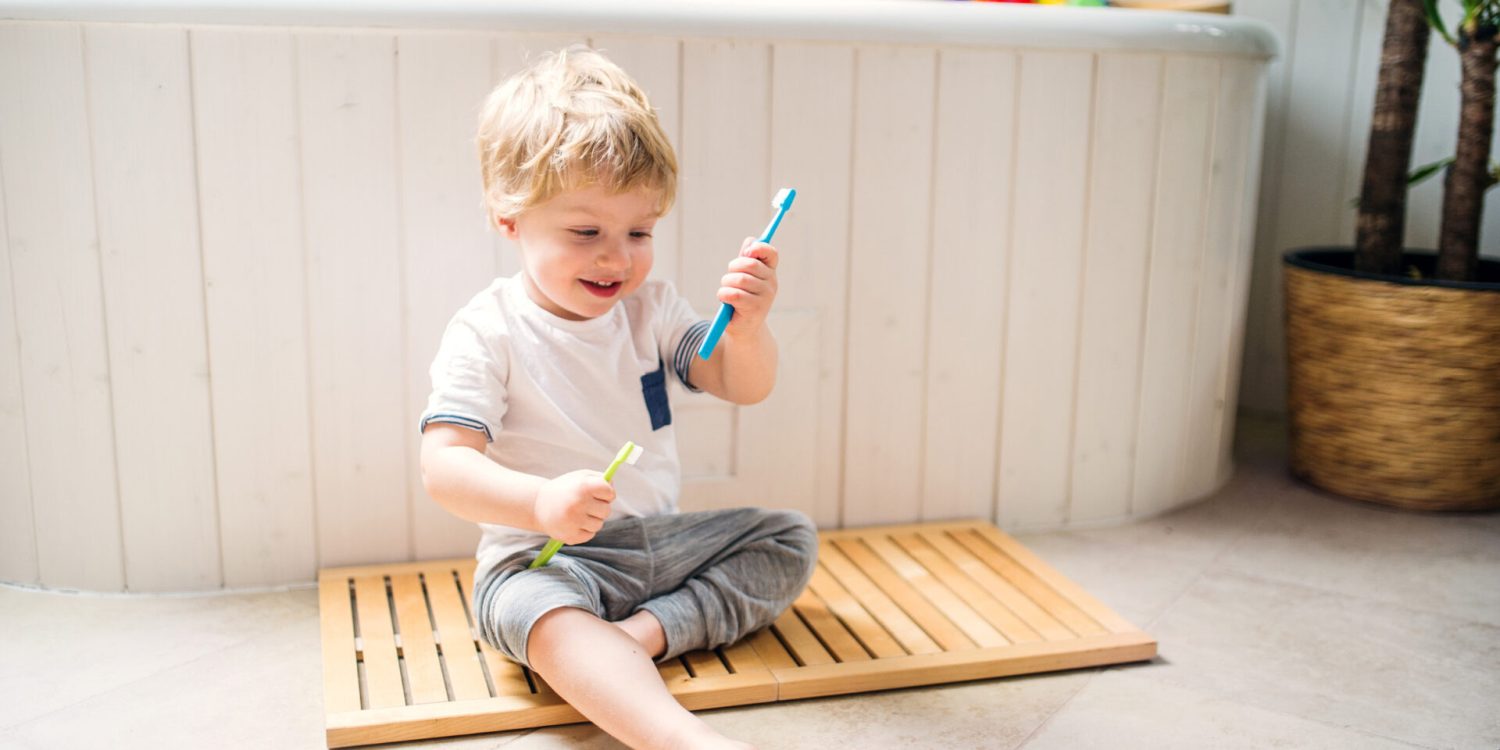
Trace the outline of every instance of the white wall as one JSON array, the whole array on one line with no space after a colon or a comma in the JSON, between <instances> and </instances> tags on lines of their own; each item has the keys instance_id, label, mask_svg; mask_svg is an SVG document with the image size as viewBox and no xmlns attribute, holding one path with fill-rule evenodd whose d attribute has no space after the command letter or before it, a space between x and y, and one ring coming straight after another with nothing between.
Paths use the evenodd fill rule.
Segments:
<instances>
[{"instance_id":1,"label":"white wall","mask_svg":"<svg viewBox=\"0 0 1500 750\"><path fill-rule=\"evenodd\" d=\"M471 139L477 105L491 86L536 52L583 40L605 49L647 88L682 159L680 203L657 231L657 270L711 315L714 287L742 237L763 227L775 189L795 185L800 199L776 238L785 255L773 323L782 351L779 387L766 404L738 410L701 395L673 394L689 509L751 504L801 508L826 527L979 516L1016 530L1107 523L1157 513L1213 491L1229 474L1269 39L1254 24L1182 25L1168 17L1080 11L881 4L916 16L847 40L845 4L833 4L821 26L765 20L759 36L742 34L747 18L665 37L617 30L630 18L522 32L507 29L513 5L459 31L411 26L188 25L167 21L0 22L0 235L8 303L0 306L0 580L99 590L197 589L309 581L318 566L471 554L476 532L424 497L415 460L427 367L447 316L495 275L515 271L517 258L484 229ZM964 20L947 37L921 25L926 13Z\"/></svg>"},{"instance_id":2,"label":"white wall","mask_svg":"<svg viewBox=\"0 0 1500 750\"><path fill-rule=\"evenodd\" d=\"M1254 271L1251 289L1240 400L1243 407L1280 412L1285 410L1285 365L1281 255L1287 250L1310 245L1352 245L1356 213L1351 204L1359 196L1387 7L1387 0L1234 0L1234 14L1263 21L1277 30L1283 40L1284 54L1271 68ZM1459 68L1456 51L1434 33L1429 53L1413 154L1414 167L1452 156L1457 126ZM1441 175L1410 191L1406 229L1407 247L1435 248L1441 213ZM1483 255L1500 257L1500 196L1492 192L1484 213L1481 244ZM1460 15L1457 0L1439 3L1450 26Z\"/></svg>"}]
</instances>

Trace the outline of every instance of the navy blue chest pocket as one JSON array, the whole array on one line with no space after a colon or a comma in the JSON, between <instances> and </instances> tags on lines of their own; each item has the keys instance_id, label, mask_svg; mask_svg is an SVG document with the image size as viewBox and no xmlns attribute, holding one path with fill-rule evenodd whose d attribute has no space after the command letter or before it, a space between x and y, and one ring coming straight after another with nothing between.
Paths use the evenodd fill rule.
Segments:
<instances>
[{"instance_id":1,"label":"navy blue chest pocket","mask_svg":"<svg viewBox=\"0 0 1500 750\"><path fill-rule=\"evenodd\" d=\"M659 366L657 370L646 374L641 377L642 389L645 402L650 418L653 432L671 424L671 415L667 392L664 364L659 359Z\"/></svg>"}]
</instances>

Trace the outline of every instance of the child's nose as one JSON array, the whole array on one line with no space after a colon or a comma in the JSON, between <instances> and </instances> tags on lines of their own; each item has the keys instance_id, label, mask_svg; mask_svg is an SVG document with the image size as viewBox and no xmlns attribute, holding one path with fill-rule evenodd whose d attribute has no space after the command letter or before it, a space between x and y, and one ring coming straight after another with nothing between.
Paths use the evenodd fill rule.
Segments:
<instances>
[{"instance_id":1,"label":"child's nose","mask_svg":"<svg viewBox=\"0 0 1500 750\"><path fill-rule=\"evenodd\" d=\"M623 267L627 265L629 260L629 251L625 241L614 241L605 244L596 260L599 265L610 268Z\"/></svg>"}]
</instances>

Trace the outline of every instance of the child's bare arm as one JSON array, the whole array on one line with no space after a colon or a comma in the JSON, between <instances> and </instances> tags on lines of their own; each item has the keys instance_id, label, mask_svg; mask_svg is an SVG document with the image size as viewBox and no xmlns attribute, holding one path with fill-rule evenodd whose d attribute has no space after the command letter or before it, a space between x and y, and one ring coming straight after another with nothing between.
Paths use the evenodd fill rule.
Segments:
<instances>
[{"instance_id":1,"label":"child's bare arm","mask_svg":"<svg viewBox=\"0 0 1500 750\"><path fill-rule=\"evenodd\" d=\"M508 469L485 456L485 434L443 423L431 423L424 432L421 445L421 467L424 486L430 496L452 514L472 522L497 524L545 533L568 544L579 544L593 537L608 517L615 490L597 471L579 470L550 479Z\"/></svg>"},{"instance_id":2,"label":"child's bare arm","mask_svg":"<svg viewBox=\"0 0 1500 750\"><path fill-rule=\"evenodd\" d=\"M734 306L734 314L712 356L707 361L694 356L689 371L689 380L697 387L735 404L754 404L767 397L775 384L778 352L775 340L765 322L778 290L776 271L778 253L772 246L747 238L739 256L729 263L727 274L722 279L717 299Z\"/></svg>"}]
</instances>

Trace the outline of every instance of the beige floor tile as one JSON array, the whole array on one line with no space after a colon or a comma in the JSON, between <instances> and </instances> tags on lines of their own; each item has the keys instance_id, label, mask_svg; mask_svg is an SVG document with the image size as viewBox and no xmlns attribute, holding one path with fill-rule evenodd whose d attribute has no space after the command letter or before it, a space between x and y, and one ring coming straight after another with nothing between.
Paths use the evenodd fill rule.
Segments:
<instances>
[{"instance_id":1,"label":"beige floor tile","mask_svg":"<svg viewBox=\"0 0 1500 750\"><path fill-rule=\"evenodd\" d=\"M1264 520L1236 542L1216 563L1216 569L1230 570L1268 579L1288 582L1500 626L1500 538L1500 515L1435 515L1393 511L1304 490L1279 498Z\"/></svg>"},{"instance_id":2,"label":"beige floor tile","mask_svg":"<svg viewBox=\"0 0 1500 750\"><path fill-rule=\"evenodd\" d=\"M19 724L220 650L287 624L316 621L316 591L308 590L272 593L186 597L170 596L99 596L67 594L0 587L0 666L0 706L0 729Z\"/></svg>"},{"instance_id":3,"label":"beige floor tile","mask_svg":"<svg viewBox=\"0 0 1500 750\"><path fill-rule=\"evenodd\" d=\"M1131 670L1110 670L1098 676L1024 744L1026 750L1070 750L1101 746L1102 739L1109 738L1107 746L1115 750L1204 750L1261 750L1265 748L1321 750L1410 750L1410 744L1216 698L1191 690L1164 685L1137 677Z\"/></svg>"},{"instance_id":4,"label":"beige floor tile","mask_svg":"<svg viewBox=\"0 0 1500 750\"><path fill-rule=\"evenodd\" d=\"M1067 673L1025 676L952 685L713 710L699 713L709 724L727 736L753 743L759 750L797 750L803 748L903 748L943 750L958 748L1014 748L1080 689L1094 673L1094 669ZM545 750L571 748L582 750L618 750L624 747L590 725L539 730L510 745L506 750Z\"/></svg>"},{"instance_id":5,"label":"beige floor tile","mask_svg":"<svg viewBox=\"0 0 1500 750\"><path fill-rule=\"evenodd\" d=\"M1233 572L1208 573L1161 617L1151 631L1160 641L1159 663L1130 671L1137 678L1190 689L1214 698L1429 747L1494 747L1500 744L1500 712L1495 711L1495 696L1500 693L1500 628L1307 587L1259 579Z\"/></svg>"}]
</instances>

